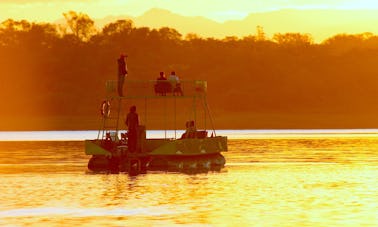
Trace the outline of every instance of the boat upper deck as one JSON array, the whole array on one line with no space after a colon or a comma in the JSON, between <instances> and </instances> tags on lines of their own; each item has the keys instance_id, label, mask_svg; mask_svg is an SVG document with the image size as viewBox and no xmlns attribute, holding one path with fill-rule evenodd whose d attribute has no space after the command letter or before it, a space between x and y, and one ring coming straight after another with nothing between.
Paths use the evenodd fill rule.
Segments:
<instances>
[{"instance_id":1,"label":"boat upper deck","mask_svg":"<svg viewBox=\"0 0 378 227\"><path fill-rule=\"evenodd\" d=\"M163 97L202 97L206 96L207 90L207 81L197 80L180 80L180 83L176 83L168 80L130 80L126 79L122 88L123 92L123 98L134 98ZM118 96L118 82L115 80L110 80L106 82L106 88L107 96L112 97Z\"/></svg>"}]
</instances>

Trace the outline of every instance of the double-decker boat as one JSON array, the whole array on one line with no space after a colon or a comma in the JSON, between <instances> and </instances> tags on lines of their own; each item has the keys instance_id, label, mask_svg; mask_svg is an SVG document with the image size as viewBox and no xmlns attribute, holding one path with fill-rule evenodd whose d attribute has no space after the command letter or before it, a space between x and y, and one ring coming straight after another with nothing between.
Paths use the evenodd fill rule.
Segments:
<instances>
[{"instance_id":1,"label":"double-decker boat","mask_svg":"<svg viewBox=\"0 0 378 227\"><path fill-rule=\"evenodd\" d=\"M101 106L101 126L96 139L85 141L85 153L92 156L88 163L88 169L97 172L127 172L131 175L153 171L168 171L190 173L217 171L221 170L225 164L225 157L220 153L227 150L227 137L217 135L215 131L207 100L207 82L198 80L182 81L178 84L168 81L140 81L126 80L123 89L123 96L119 96L117 92L117 81L106 81L106 97ZM135 148L130 149L131 145L125 123L126 116L130 106L136 106L141 123L137 129L137 136ZM146 127L151 135L147 138Z\"/></svg>"}]
</instances>

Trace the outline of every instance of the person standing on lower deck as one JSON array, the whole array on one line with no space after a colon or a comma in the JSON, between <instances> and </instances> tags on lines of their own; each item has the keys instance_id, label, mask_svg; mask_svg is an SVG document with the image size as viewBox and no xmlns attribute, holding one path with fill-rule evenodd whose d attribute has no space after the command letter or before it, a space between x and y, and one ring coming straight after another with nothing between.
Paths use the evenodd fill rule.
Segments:
<instances>
[{"instance_id":1,"label":"person standing on lower deck","mask_svg":"<svg viewBox=\"0 0 378 227\"><path fill-rule=\"evenodd\" d=\"M127 71L127 66L126 61L127 55L121 54L119 59L117 60L118 66L118 92L119 96L123 96L123 86L125 78L128 72Z\"/></svg>"},{"instance_id":2,"label":"person standing on lower deck","mask_svg":"<svg viewBox=\"0 0 378 227\"><path fill-rule=\"evenodd\" d=\"M139 117L137 113L136 112L136 106L132 106L130 107L130 111L127 115L127 117L125 123L128 127L128 148L129 152L136 152L137 144L137 138L139 123Z\"/></svg>"}]
</instances>

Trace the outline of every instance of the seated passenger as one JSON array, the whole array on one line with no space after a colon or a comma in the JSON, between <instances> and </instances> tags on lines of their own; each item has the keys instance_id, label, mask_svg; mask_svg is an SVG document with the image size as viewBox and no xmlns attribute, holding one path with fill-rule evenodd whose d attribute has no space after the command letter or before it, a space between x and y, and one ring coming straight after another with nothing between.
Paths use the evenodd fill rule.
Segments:
<instances>
[{"instance_id":1,"label":"seated passenger","mask_svg":"<svg viewBox=\"0 0 378 227\"><path fill-rule=\"evenodd\" d=\"M166 93L168 93L172 91L172 85L168 82L166 77L165 76L164 72L160 72L160 75L157 79L157 81L154 87L155 91L155 93L164 96L166 96Z\"/></svg>"},{"instance_id":2,"label":"seated passenger","mask_svg":"<svg viewBox=\"0 0 378 227\"><path fill-rule=\"evenodd\" d=\"M181 139L183 139L188 138L189 126L189 121L187 121L185 125L186 127L186 131L182 134Z\"/></svg>"},{"instance_id":3,"label":"seated passenger","mask_svg":"<svg viewBox=\"0 0 378 227\"><path fill-rule=\"evenodd\" d=\"M158 82L160 80L167 80L166 76L165 78L165 73L164 72L160 72L158 79L157 77Z\"/></svg>"},{"instance_id":4,"label":"seated passenger","mask_svg":"<svg viewBox=\"0 0 378 227\"><path fill-rule=\"evenodd\" d=\"M186 122L186 129L185 133L181 136L182 139L187 138L195 138L196 134L196 130L195 126L194 121L190 121Z\"/></svg>"},{"instance_id":5,"label":"seated passenger","mask_svg":"<svg viewBox=\"0 0 378 227\"><path fill-rule=\"evenodd\" d=\"M195 138L196 134L196 130L197 132L196 127L194 121L192 121L194 120L190 121L189 126L189 138Z\"/></svg>"},{"instance_id":6,"label":"seated passenger","mask_svg":"<svg viewBox=\"0 0 378 227\"><path fill-rule=\"evenodd\" d=\"M125 133L121 133L121 137L120 144L122 144L126 145L127 143L127 139L128 135L126 131Z\"/></svg>"},{"instance_id":7,"label":"seated passenger","mask_svg":"<svg viewBox=\"0 0 378 227\"><path fill-rule=\"evenodd\" d=\"M179 95L183 96L183 92L182 91L180 82L179 78L176 74L175 71L172 71L171 74L168 79L170 82L172 86L173 90L173 95Z\"/></svg>"},{"instance_id":8,"label":"seated passenger","mask_svg":"<svg viewBox=\"0 0 378 227\"><path fill-rule=\"evenodd\" d=\"M103 147L107 150L111 151L113 147L113 142L111 137L110 132L106 132L105 140L103 142Z\"/></svg>"}]
</instances>

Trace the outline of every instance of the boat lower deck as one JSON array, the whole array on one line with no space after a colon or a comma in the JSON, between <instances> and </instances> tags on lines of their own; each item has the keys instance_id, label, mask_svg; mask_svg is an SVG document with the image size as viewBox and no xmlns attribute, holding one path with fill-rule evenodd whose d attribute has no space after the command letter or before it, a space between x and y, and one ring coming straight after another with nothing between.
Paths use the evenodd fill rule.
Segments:
<instances>
[{"instance_id":1,"label":"boat lower deck","mask_svg":"<svg viewBox=\"0 0 378 227\"><path fill-rule=\"evenodd\" d=\"M212 171L219 171L225 166L225 159L223 155L219 153L217 153L213 154L194 156L159 156L137 155L133 155L118 157L108 157L101 155L93 155L89 161L88 165L88 169L94 172L107 172L113 173L126 172L133 176L142 173L146 173L150 171L180 172L185 173L202 173Z\"/></svg>"},{"instance_id":2,"label":"boat lower deck","mask_svg":"<svg viewBox=\"0 0 378 227\"><path fill-rule=\"evenodd\" d=\"M198 172L219 170L225 165L225 160L223 156L220 152L227 151L227 138L218 136L217 137L195 138L177 139L179 140L167 139L147 139L138 142L137 151L133 152L128 150L127 142L122 141L114 142L107 140L86 140L85 145L86 155L93 155L88 164L88 168L93 171L127 172L131 173L138 172L146 172L147 170L162 171L193 172Z\"/></svg>"}]
</instances>

